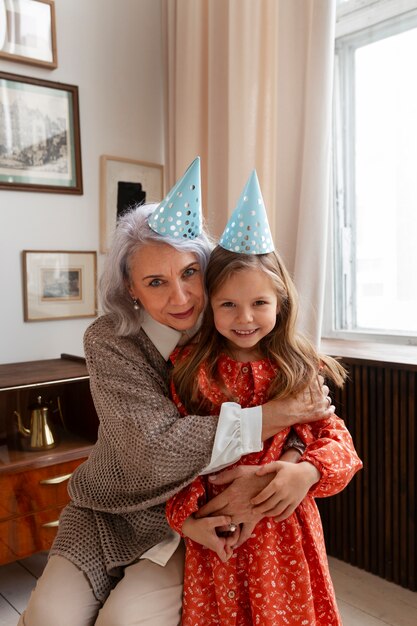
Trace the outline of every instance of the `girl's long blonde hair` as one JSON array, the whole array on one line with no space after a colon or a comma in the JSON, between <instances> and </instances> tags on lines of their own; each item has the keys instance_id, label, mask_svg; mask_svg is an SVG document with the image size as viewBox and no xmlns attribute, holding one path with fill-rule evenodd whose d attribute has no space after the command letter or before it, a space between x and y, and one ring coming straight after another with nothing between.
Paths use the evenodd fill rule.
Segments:
<instances>
[{"instance_id":1,"label":"girl's long blonde hair","mask_svg":"<svg viewBox=\"0 0 417 626\"><path fill-rule=\"evenodd\" d=\"M260 255L249 255L234 253L217 246L211 254L205 276L207 294L209 302L205 310L199 335L192 345L187 347L186 356L178 355L173 372L173 382L177 393L189 414L209 411L213 407L199 394L197 372L204 361L209 378L221 384L218 377L217 364L220 354L227 351L227 341L215 328L213 314L210 302L211 298L230 276L246 269L263 271L269 276L276 291L279 311L274 329L260 341L261 353L278 367L278 371L268 390L268 398L285 397L303 390L312 384L319 372L338 386L342 386L346 377L346 371L335 359L318 353L310 341L295 330L298 305L295 287L282 261L276 252Z\"/></svg>"}]
</instances>

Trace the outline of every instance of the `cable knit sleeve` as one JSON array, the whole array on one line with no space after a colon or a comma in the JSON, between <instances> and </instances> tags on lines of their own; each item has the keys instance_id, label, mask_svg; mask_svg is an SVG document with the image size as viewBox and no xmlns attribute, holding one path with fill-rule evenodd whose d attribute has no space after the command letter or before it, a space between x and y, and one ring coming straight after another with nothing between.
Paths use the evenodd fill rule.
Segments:
<instances>
[{"instance_id":1,"label":"cable knit sleeve","mask_svg":"<svg viewBox=\"0 0 417 626\"><path fill-rule=\"evenodd\" d=\"M320 479L309 492L314 497L325 497L333 495L344 489L357 471L362 468L362 463L357 454L351 436L342 419L334 415L330 419L313 422L308 425L296 425L294 429L306 445L306 449L300 460L310 462L317 468L321 475Z\"/></svg>"},{"instance_id":2,"label":"cable knit sleeve","mask_svg":"<svg viewBox=\"0 0 417 626\"><path fill-rule=\"evenodd\" d=\"M98 439L87 462L78 467L70 483L70 494L75 504L98 510L116 513L135 511L160 504L194 479L209 462L218 420L218 416L180 416L175 405L168 397L168 365L152 343L142 331L138 337L117 337L114 333L113 324L109 316L102 316L86 330L84 342L91 391L100 422Z\"/></svg>"}]
</instances>

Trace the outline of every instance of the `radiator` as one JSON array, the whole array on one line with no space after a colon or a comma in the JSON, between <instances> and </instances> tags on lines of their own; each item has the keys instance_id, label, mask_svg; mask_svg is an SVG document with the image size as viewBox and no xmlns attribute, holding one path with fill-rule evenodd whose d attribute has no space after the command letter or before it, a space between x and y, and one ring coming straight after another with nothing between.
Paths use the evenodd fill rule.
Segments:
<instances>
[{"instance_id":1,"label":"radiator","mask_svg":"<svg viewBox=\"0 0 417 626\"><path fill-rule=\"evenodd\" d=\"M375 362L368 363L353 359L342 359L349 372L349 379L343 390L332 391L338 415L343 418L353 437L357 451L364 464L364 469L355 476L349 486L341 493L329 498L317 499L323 522L328 554L414 591L417 587L416 501L417 497L416 436L416 412L417 367L413 366L404 366Z\"/></svg>"}]
</instances>

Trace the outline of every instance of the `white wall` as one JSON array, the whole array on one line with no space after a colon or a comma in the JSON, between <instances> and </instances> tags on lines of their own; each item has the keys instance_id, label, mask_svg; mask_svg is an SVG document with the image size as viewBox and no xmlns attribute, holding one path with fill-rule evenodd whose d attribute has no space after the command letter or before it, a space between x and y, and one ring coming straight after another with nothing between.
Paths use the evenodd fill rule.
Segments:
<instances>
[{"instance_id":1,"label":"white wall","mask_svg":"<svg viewBox=\"0 0 417 626\"><path fill-rule=\"evenodd\" d=\"M75 195L23 192L0 190L0 362L5 363L59 357L61 352L83 355L82 336L91 319L32 322L23 322L21 250L99 250L99 156L104 154L163 163L163 134L160 16L160 0L55 0L57 27L58 68L54 70L0 60L0 70L8 72L76 85L79 89L81 138L84 195Z\"/></svg>"}]
</instances>

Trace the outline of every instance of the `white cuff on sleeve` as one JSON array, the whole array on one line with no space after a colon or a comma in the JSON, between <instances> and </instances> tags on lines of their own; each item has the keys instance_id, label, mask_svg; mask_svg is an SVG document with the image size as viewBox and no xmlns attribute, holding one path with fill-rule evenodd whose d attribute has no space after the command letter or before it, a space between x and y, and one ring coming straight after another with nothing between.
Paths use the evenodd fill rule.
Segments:
<instances>
[{"instance_id":1,"label":"white cuff on sleeve","mask_svg":"<svg viewBox=\"0 0 417 626\"><path fill-rule=\"evenodd\" d=\"M262 407L260 406L242 409L239 404L232 402L224 402L221 407L210 463L201 473L206 474L217 471L232 464L238 460L244 455L253 452L257 452L263 449L263 443L261 439L262 425Z\"/></svg>"}]
</instances>

